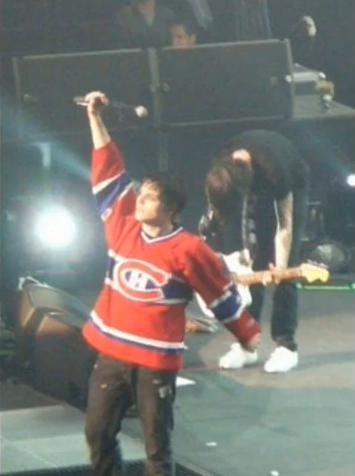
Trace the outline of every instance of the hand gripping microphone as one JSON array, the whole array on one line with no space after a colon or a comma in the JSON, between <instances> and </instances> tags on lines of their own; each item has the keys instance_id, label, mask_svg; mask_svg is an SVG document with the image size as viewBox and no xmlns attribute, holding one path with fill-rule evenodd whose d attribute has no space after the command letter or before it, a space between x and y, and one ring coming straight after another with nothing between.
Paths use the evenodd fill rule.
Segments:
<instances>
[{"instance_id":1,"label":"hand gripping microphone","mask_svg":"<svg viewBox=\"0 0 355 476\"><path fill-rule=\"evenodd\" d=\"M110 100L108 105L105 105L106 108L110 108L116 110L120 113L125 113L132 114L136 117L140 119L144 119L148 116L148 112L147 108L141 105L136 106L127 104L119 101ZM88 104L84 96L75 96L73 99L74 104L81 107L86 107Z\"/></svg>"}]
</instances>

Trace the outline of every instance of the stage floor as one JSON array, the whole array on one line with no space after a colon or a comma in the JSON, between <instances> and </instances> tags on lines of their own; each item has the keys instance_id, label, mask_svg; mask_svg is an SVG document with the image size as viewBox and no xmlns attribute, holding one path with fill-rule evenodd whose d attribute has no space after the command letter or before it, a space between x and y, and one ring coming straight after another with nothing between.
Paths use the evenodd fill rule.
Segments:
<instances>
[{"instance_id":1,"label":"stage floor","mask_svg":"<svg viewBox=\"0 0 355 476\"><path fill-rule=\"evenodd\" d=\"M262 364L273 347L269 337L269 320L270 294L264 311L263 329L264 333L259 362L251 367L235 371L222 371L217 368L218 357L227 350L232 339L222 327L215 333L194 334L187 338L186 367L181 376L192 381L191 385L179 386L176 400L174 443L176 460L201 469L201 474L212 474L220 476L355 476L355 291L303 290L300 294L300 323L298 337L300 352L300 366L286 375L271 375L263 372ZM2 385L1 408L1 474L15 474L21 471L62 468L88 464L87 452L83 436L83 414L68 405L45 396L24 385L7 382ZM123 451L128 460L144 459L144 452L139 423L136 418L127 418L124 425L123 438Z\"/></svg>"}]
</instances>

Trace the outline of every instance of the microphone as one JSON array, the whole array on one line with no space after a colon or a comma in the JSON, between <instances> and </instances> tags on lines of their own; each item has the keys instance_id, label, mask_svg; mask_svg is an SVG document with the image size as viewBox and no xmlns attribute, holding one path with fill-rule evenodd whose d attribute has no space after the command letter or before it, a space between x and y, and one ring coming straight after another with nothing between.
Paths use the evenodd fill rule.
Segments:
<instances>
[{"instance_id":1,"label":"microphone","mask_svg":"<svg viewBox=\"0 0 355 476\"><path fill-rule=\"evenodd\" d=\"M146 107L142 105L130 105L123 102L118 101L114 100L110 100L108 105L103 106L105 107L114 109L121 113L128 113L132 114L140 119L146 118L148 115L148 111ZM86 107L88 104L84 96L75 96L73 99L74 104L81 107Z\"/></svg>"}]
</instances>

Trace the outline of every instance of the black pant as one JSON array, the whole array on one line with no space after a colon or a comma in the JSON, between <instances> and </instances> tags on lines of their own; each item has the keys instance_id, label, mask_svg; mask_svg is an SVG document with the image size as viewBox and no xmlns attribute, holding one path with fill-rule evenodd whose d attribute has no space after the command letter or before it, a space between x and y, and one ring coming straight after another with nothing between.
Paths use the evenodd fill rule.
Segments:
<instances>
[{"instance_id":1,"label":"black pant","mask_svg":"<svg viewBox=\"0 0 355 476\"><path fill-rule=\"evenodd\" d=\"M291 282L283 282L276 286L275 292L273 298L273 308L271 318L271 335L273 339L277 344L282 345L292 350L296 350L295 335L298 322L298 302L297 289L295 283ZM256 230L257 244L253 268L256 270L262 270L267 268L269 263L274 261L274 242L276 227L276 219L273 204L264 200L259 200L254 212L254 218ZM293 192L293 225L292 244L288 263L288 267L297 266L300 262L301 245L306 223L308 198L308 190L306 187ZM251 287L251 292L253 301L249 311L259 321L265 292L265 288L261 285Z\"/></svg>"},{"instance_id":2,"label":"black pant","mask_svg":"<svg viewBox=\"0 0 355 476\"><path fill-rule=\"evenodd\" d=\"M174 472L170 439L173 423L173 403L175 396L175 388L176 372L160 372L141 367L134 366L100 355L95 365L90 380L85 432L90 451L92 465L95 476L120 476L124 474L124 468L117 436L121 429L122 420L129 407L135 403L143 428L147 458L146 471L146 476L173 476Z\"/></svg>"}]
</instances>

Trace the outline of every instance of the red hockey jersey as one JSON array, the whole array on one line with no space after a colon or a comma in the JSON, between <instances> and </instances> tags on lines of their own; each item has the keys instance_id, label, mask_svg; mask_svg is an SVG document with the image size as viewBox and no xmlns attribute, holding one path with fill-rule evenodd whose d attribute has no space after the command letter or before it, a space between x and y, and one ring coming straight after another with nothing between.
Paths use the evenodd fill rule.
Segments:
<instances>
[{"instance_id":1,"label":"red hockey jersey","mask_svg":"<svg viewBox=\"0 0 355 476\"><path fill-rule=\"evenodd\" d=\"M193 288L201 295L219 320L238 336L238 332L234 325L242 311L240 297L234 284L226 276L220 261L213 251L198 237L178 228L168 235L155 238L147 236L134 216L136 197L132 182L125 169L123 156L115 143L111 143L93 152L92 185L104 225L108 251L108 265L103 289L91 315L91 320L84 325L83 333L87 341L98 351L108 356L131 363L161 370L178 370L182 365L182 355L184 350L185 308L192 296Z\"/></svg>"}]
</instances>

